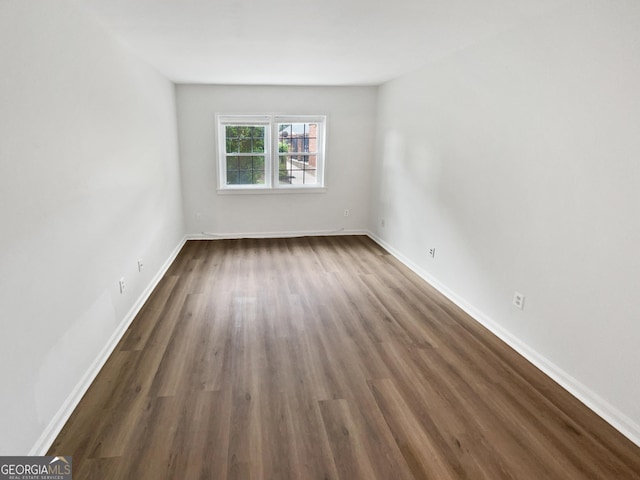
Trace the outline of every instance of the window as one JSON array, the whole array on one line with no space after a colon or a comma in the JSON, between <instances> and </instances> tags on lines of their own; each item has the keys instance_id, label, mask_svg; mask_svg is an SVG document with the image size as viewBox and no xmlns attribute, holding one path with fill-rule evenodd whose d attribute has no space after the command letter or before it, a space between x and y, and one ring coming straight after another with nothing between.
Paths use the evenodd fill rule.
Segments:
<instances>
[{"instance_id":1,"label":"window","mask_svg":"<svg viewBox=\"0 0 640 480\"><path fill-rule=\"evenodd\" d=\"M244 116L218 115L217 120L218 125L219 163L219 190L283 190L295 188L308 189L324 187L324 148L325 116Z\"/></svg>"},{"instance_id":2,"label":"window","mask_svg":"<svg viewBox=\"0 0 640 480\"><path fill-rule=\"evenodd\" d=\"M267 160L269 148L269 139L268 135L269 125L255 121L253 122L235 122L223 125L224 143L223 161L225 165L226 185L232 186L243 185L265 185L267 180Z\"/></svg>"}]
</instances>

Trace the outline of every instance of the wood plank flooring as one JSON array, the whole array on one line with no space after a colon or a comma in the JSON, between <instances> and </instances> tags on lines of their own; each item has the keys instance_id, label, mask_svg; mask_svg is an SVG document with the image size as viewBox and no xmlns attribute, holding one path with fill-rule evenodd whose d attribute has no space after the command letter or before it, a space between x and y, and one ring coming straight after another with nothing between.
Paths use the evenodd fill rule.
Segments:
<instances>
[{"instance_id":1,"label":"wood plank flooring","mask_svg":"<svg viewBox=\"0 0 640 480\"><path fill-rule=\"evenodd\" d=\"M132 324L48 453L73 456L74 479L475 479L640 479L640 452L638 448L368 238L343 236L284 239L189 241Z\"/></svg>"}]
</instances>

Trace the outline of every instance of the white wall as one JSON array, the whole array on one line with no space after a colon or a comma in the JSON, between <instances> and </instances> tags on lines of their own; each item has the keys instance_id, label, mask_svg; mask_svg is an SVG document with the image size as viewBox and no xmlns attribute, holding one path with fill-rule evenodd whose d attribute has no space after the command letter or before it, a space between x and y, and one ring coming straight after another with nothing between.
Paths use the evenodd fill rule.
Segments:
<instances>
[{"instance_id":1,"label":"white wall","mask_svg":"<svg viewBox=\"0 0 640 480\"><path fill-rule=\"evenodd\" d=\"M640 304L640 2L629 0L583 2L578 8L567 8L384 85L380 88L378 138L371 223L376 236L416 267L503 334L545 366L638 443L640 439ZM523 312L510 305L515 289L527 295ZM429 247L437 247L434 260L426 255Z\"/></svg>"},{"instance_id":2,"label":"white wall","mask_svg":"<svg viewBox=\"0 0 640 480\"><path fill-rule=\"evenodd\" d=\"M178 85L177 93L179 137L185 219L188 233L199 234L203 231L226 235L267 234L284 234L296 232L320 232L344 229L348 231L366 230L369 216L370 168L373 152L377 87L275 87ZM217 185L215 123L215 113L262 113L327 114L326 193L240 195L219 195L216 191ZM345 209L351 210L349 217L342 216Z\"/></svg>"},{"instance_id":3,"label":"white wall","mask_svg":"<svg viewBox=\"0 0 640 480\"><path fill-rule=\"evenodd\" d=\"M0 328L0 454L28 454L134 304L183 237L177 146L174 85L131 57L74 5L61 0L3 0L0 4ZM125 275L128 289L121 296L116 281ZM136 261L142 256L146 268L138 274Z\"/></svg>"}]
</instances>

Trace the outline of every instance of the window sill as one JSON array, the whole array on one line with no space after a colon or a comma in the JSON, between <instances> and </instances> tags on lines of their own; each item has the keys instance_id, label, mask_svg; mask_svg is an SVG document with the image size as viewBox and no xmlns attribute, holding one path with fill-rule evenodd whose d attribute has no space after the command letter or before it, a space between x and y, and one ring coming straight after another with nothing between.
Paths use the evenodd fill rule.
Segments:
<instances>
[{"instance_id":1,"label":"window sill","mask_svg":"<svg viewBox=\"0 0 640 480\"><path fill-rule=\"evenodd\" d=\"M248 188L244 189L240 188L236 189L233 188L217 189L217 194L222 195L255 195L253 194L262 195L285 194L303 194L326 193L327 189L326 187L306 187L304 188Z\"/></svg>"}]
</instances>

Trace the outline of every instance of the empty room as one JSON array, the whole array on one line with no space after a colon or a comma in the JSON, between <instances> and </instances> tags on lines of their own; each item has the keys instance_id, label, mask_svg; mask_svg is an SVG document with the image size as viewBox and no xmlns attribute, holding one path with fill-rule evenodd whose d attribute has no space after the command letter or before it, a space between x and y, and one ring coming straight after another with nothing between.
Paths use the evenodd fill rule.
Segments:
<instances>
[{"instance_id":1,"label":"empty room","mask_svg":"<svg viewBox=\"0 0 640 480\"><path fill-rule=\"evenodd\" d=\"M119 479L640 479L640 3L636 0L322 0L117 0L0 0L0 478Z\"/></svg>"}]
</instances>

